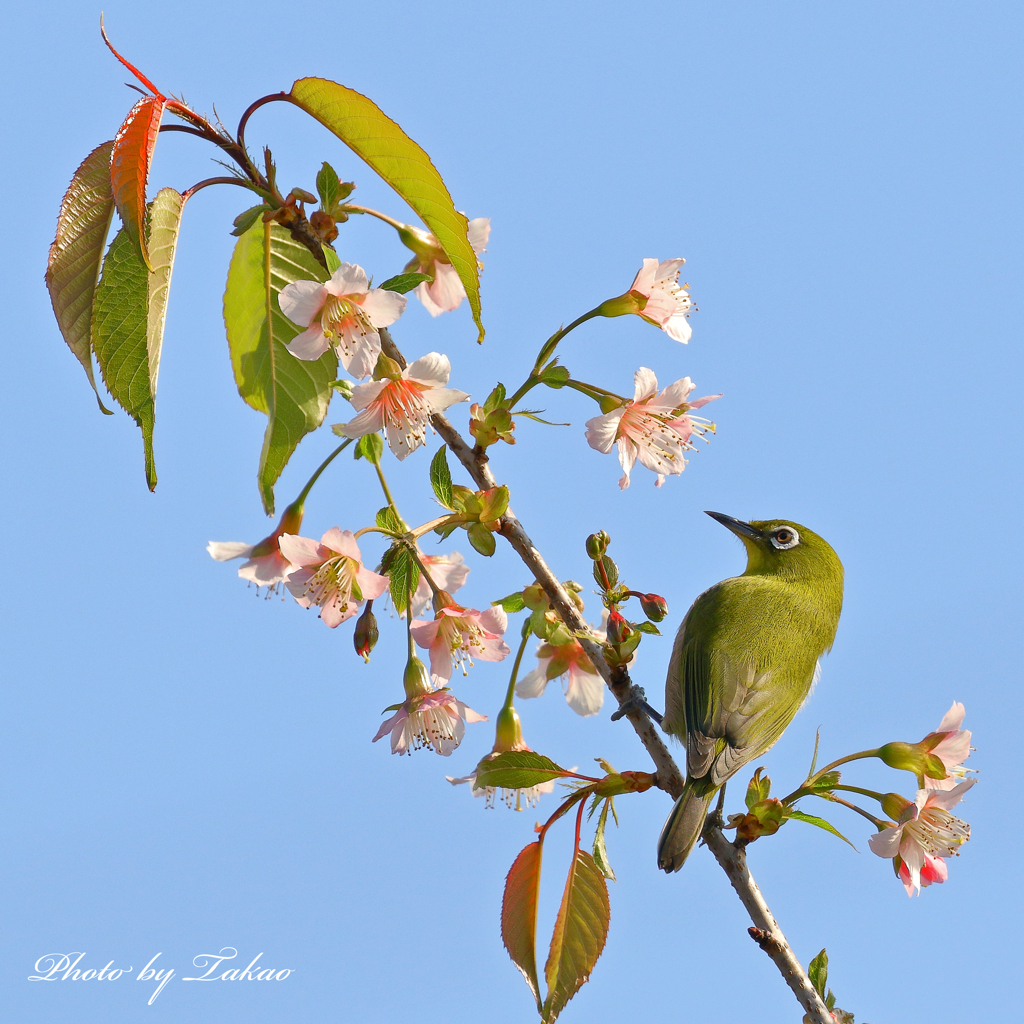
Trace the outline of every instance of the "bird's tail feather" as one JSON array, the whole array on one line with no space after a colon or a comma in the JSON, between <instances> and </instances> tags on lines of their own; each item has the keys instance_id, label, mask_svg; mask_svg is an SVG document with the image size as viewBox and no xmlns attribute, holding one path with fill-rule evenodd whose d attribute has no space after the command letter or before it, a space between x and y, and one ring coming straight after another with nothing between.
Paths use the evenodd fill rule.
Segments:
<instances>
[{"instance_id":1,"label":"bird's tail feather","mask_svg":"<svg viewBox=\"0 0 1024 1024\"><path fill-rule=\"evenodd\" d=\"M700 837L710 803L718 787L697 788L692 780L688 780L684 791L675 804L662 830L658 844L658 865L666 872L679 871Z\"/></svg>"}]
</instances>

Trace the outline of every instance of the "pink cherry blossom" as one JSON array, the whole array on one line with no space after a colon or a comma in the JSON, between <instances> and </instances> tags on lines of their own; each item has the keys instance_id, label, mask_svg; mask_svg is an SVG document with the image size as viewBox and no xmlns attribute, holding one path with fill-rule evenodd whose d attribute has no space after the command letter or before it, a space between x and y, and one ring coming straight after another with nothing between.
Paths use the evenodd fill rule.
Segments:
<instances>
[{"instance_id":1,"label":"pink cherry blossom","mask_svg":"<svg viewBox=\"0 0 1024 1024\"><path fill-rule=\"evenodd\" d=\"M948 869L943 858L925 854L923 863L920 869L919 881L922 888L935 883L944 883L948 877ZM904 885L909 896L913 896L914 886L910 871L906 864L901 862L899 870L899 876Z\"/></svg>"},{"instance_id":2,"label":"pink cherry blossom","mask_svg":"<svg viewBox=\"0 0 1024 1024\"><path fill-rule=\"evenodd\" d=\"M421 282L416 288L415 293L429 313L434 317L457 308L466 296L465 289L457 272L448 260L434 235L409 227L408 232L415 235L417 256L405 268L407 272L418 272L433 277L432 281ZM478 257L485 251L490 232L490 220L486 218L475 218L469 221L467 236L471 246Z\"/></svg>"},{"instance_id":3,"label":"pink cherry blossom","mask_svg":"<svg viewBox=\"0 0 1024 1024\"><path fill-rule=\"evenodd\" d=\"M333 345L346 371L359 380L372 373L381 349L379 329L393 324L403 313L407 302L406 297L398 293L370 287L365 271L358 265L342 263L325 284L307 280L293 282L281 290L278 300L281 310L287 318L306 329L287 344L288 351L301 360L316 360Z\"/></svg>"},{"instance_id":4,"label":"pink cherry blossom","mask_svg":"<svg viewBox=\"0 0 1024 1024\"><path fill-rule=\"evenodd\" d=\"M224 561L236 558L247 558L237 573L240 577L256 584L257 588L267 586L267 597L276 592L292 566L279 550L279 539L283 533L299 530L303 516L302 503L296 502L286 508L274 532L256 544L251 545L240 542L208 542L207 551L215 560Z\"/></svg>"},{"instance_id":5,"label":"pink cherry blossom","mask_svg":"<svg viewBox=\"0 0 1024 1024\"><path fill-rule=\"evenodd\" d=\"M604 682L578 640L574 639L565 644L554 646L546 642L539 645L536 652L538 659L538 666L517 682L515 690L517 696L526 699L540 697L544 692L549 682L557 678L562 678L566 702L573 711L584 717L597 714L603 705L605 687ZM603 642L606 635L605 628L591 630L596 640ZM604 620L608 617L605 611Z\"/></svg>"},{"instance_id":6,"label":"pink cherry blossom","mask_svg":"<svg viewBox=\"0 0 1024 1024\"><path fill-rule=\"evenodd\" d=\"M350 402L356 410L361 410L355 418L339 427L348 437L356 438L385 429L391 451L401 460L425 442L427 426L431 415L443 411L454 403L466 401L469 397L467 393L446 387L450 373L450 362L446 356L433 352L418 359L405 369L397 379L383 379L355 385Z\"/></svg>"},{"instance_id":7,"label":"pink cherry blossom","mask_svg":"<svg viewBox=\"0 0 1024 1024\"><path fill-rule=\"evenodd\" d=\"M925 789L950 790L969 772L962 764L970 755L971 732L960 728L965 716L965 709L962 703L954 702L935 732L925 738L924 743L938 739L937 743L929 751L941 760L948 773L945 779L938 780L924 777Z\"/></svg>"},{"instance_id":8,"label":"pink cherry blossom","mask_svg":"<svg viewBox=\"0 0 1024 1024\"><path fill-rule=\"evenodd\" d=\"M427 569L436 586L451 595L464 585L471 568L465 564L462 555L455 551L447 555L425 555L419 551L419 560ZM433 593L422 572L412 599L411 614L414 619L421 616L431 599Z\"/></svg>"},{"instance_id":9,"label":"pink cherry blossom","mask_svg":"<svg viewBox=\"0 0 1024 1024\"><path fill-rule=\"evenodd\" d=\"M384 721L373 739L374 743L390 733L392 753L399 754L411 753L412 749L431 747L441 756L448 756L462 742L466 722L479 722L488 720L454 697L446 688L407 699L391 718Z\"/></svg>"},{"instance_id":10,"label":"pink cherry blossom","mask_svg":"<svg viewBox=\"0 0 1024 1024\"><path fill-rule=\"evenodd\" d=\"M388 579L363 567L359 549L352 532L334 527L326 532L319 543L309 538L287 534L280 538L281 553L292 563L284 584L302 607L319 606L321 619L330 627L334 628L356 613L362 601L379 597L388 586Z\"/></svg>"},{"instance_id":11,"label":"pink cherry blossom","mask_svg":"<svg viewBox=\"0 0 1024 1024\"><path fill-rule=\"evenodd\" d=\"M923 789L918 791L915 802L907 806L896 825L885 828L870 837L869 846L877 856L889 859L899 856L908 873L908 896L922 888L922 873L926 863L926 857L939 858L958 854L960 846L970 838L970 825L949 813L959 802L963 795L975 784L975 780L964 780L948 791ZM939 872L945 869L944 863L941 870L932 864L930 871ZM944 881L936 876L933 881Z\"/></svg>"},{"instance_id":12,"label":"pink cherry blossom","mask_svg":"<svg viewBox=\"0 0 1024 1024\"><path fill-rule=\"evenodd\" d=\"M658 326L673 339L685 344L691 338L692 330L687 318L692 304L689 292L678 284L678 277L685 260L680 258L660 262L652 258L643 259L643 266L636 276L630 290L631 294L645 298L647 303L638 315L648 322Z\"/></svg>"},{"instance_id":13,"label":"pink cherry blossom","mask_svg":"<svg viewBox=\"0 0 1024 1024\"><path fill-rule=\"evenodd\" d=\"M629 487L631 470L637 461L657 474L656 486L662 486L665 476L682 474L687 462L682 452L696 449L691 440L695 436L703 437L708 430L714 431L714 423L689 413L722 396L713 395L694 400L686 399L695 386L688 377L678 380L659 394L656 376L649 368L641 367L634 375L635 395L633 400L618 408L586 421L586 436L590 446L603 453L609 453L613 445L617 445L619 458L624 474L618 483L621 489Z\"/></svg>"},{"instance_id":14,"label":"pink cherry blossom","mask_svg":"<svg viewBox=\"0 0 1024 1024\"><path fill-rule=\"evenodd\" d=\"M437 611L433 620L413 620L410 631L417 645L429 650L431 672L435 682L448 682L455 666L461 667L465 676L467 661L471 666L474 659L497 662L503 660L511 651L501 638L507 627L507 616L500 607L491 607L482 612L453 604Z\"/></svg>"}]
</instances>

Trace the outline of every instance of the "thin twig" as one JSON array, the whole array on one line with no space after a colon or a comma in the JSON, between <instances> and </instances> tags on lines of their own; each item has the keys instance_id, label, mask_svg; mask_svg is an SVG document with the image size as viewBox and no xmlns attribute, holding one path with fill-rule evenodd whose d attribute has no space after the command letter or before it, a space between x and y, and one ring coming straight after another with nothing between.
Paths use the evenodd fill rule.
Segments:
<instances>
[{"instance_id":1,"label":"thin twig","mask_svg":"<svg viewBox=\"0 0 1024 1024\"><path fill-rule=\"evenodd\" d=\"M729 879L754 924L749 933L775 964L807 1015L806 1019L815 1024L834 1024L834 1020L791 948L769 909L759 888L748 870L745 851L738 848L725 837L720 828L720 821L709 815L702 837Z\"/></svg>"}]
</instances>

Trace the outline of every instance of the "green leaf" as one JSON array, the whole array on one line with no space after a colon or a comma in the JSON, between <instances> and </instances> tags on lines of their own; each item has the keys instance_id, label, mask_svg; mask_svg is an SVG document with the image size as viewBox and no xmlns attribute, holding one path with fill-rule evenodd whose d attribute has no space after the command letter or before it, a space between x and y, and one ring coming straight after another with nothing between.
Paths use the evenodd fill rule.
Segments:
<instances>
[{"instance_id":1,"label":"green leaf","mask_svg":"<svg viewBox=\"0 0 1024 1024\"><path fill-rule=\"evenodd\" d=\"M503 943L513 962L523 975L535 998L538 1010L542 1009L536 963L536 932L542 849L541 841L536 841L524 848L514 862L507 876L502 902L501 929Z\"/></svg>"},{"instance_id":2,"label":"green leaf","mask_svg":"<svg viewBox=\"0 0 1024 1024\"><path fill-rule=\"evenodd\" d=\"M602 565L607 576L609 589L614 587L618 580L618 571L616 563L607 554L602 554L599 559L595 560L594 570L594 577L599 586L604 587L604 582L601 575L600 568Z\"/></svg>"},{"instance_id":3,"label":"green leaf","mask_svg":"<svg viewBox=\"0 0 1024 1024\"><path fill-rule=\"evenodd\" d=\"M353 393L353 384L349 381L342 379L331 381L329 386L338 392L341 396L347 400L351 400ZM332 426L333 432L340 436L345 436L344 431L336 428L341 427L340 423Z\"/></svg>"},{"instance_id":4,"label":"green leaf","mask_svg":"<svg viewBox=\"0 0 1024 1024\"><path fill-rule=\"evenodd\" d=\"M480 523L470 523L467 529L468 538L472 546L477 552L486 557L492 557L496 549L496 544L493 533Z\"/></svg>"},{"instance_id":5,"label":"green leaf","mask_svg":"<svg viewBox=\"0 0 1024 1024\"><path fill-rule=\"evenodd\" d=\"M822 949L818 955L813 958L808 967L808 977L818 994L824 999L826 990L828 971L828 957L825 949Z\"/></svg>"},{"instance_id":6,"label":"green leaf","mask_svg":"<svg viewBox=\"0 0 1024 1024\"><path fill-rule=\"evenodd\" d=\"M483 406L484 412L488 414L494 411L504 403L506 398L506 390L503 384L498 383L488 396Z\"/></svg>"},{"instance_id":7,"label":"green leaf","mask_svg":"<svg viewBox=\"0 0 1024 1024\"><path fill-rule=\"evenodd\" d=\"M484 335L480 314L479 274L477 257L468 240L468 219L456 210L443 180L424 150L368 98L340 84L322 78L302 78L293 83L290 99L330 130L382 177L417 214L437 239L463 283L481 342Z\"/></svg>"},{"instance_id":8,"label":"green leaf","mask_svg":"<svg viewBox=\"0 0 1024 1024\"><path fill-rule=\"evenodd\" d=\"M491 602L491 604L501 606L506 613L512 614L522 610L526 607L522 592L515 592L501 599Z\"/></svg>"},{"instance_id":9,"label":"green leaf","mask_svg":"<svg viewBox=\"0 0 1024 1024\"><path fill-rule=\"evenodd\" d=\"M616 876L608 861L606 846L605 835L609 806L611 802L611 797L604 801L595 832L593 848L593 854L595 863L606 879L616 882Z\"/></svg>"},{"instance_id":10,"label":"green leaf","mask_svg":"<svg viewBox=\"0 0 1024 1024\"><path fill-rule=\"evenodd\" d=\"M392 534L400 534L404 532L404 525L390 506L385 506L378 511L376 515L376 525Z\"/></svg>"},{"instance_id":11,"label":"green leaf","mask_svg":"<svg viewBox=\"0 0 1024 1024\"><path fill-rule=\"evenodd\" d=\"M749 811L754 805L768 798L771 787L771 779L766 776L762 777L763 767L758 767L749 783L745 798L745 802Z\"/></svg>"},{"instance_id":12,"label":"green leaf","mask_svg":"<svg viewBox=\"0 0 1024 1024\"><path fill-rule=\"evenodd\" d=\"M114 415L103 405L95 382L91 342L94 300L104 252L106 238L114 208L110 177L110 160L113 141L107 141L92 151L77 169L61 203L55 238L50 248L45 278L55 316L65 342L82 365L96 396L101 411L108 415Z\"/></svg>"},{"instance_id":13,"label":"green leaf","mask_svg":"<svg viewBox=\"0 0 1024 1024\"><path fill-rule=\"evenodd\" d=\"M441 506L452 510L452 481L446 455L446 446L442 445L433 458L430 465L430 482L434 493Z\"/></svg>"},{"instance_id":14,"label":"green leaf","mask_svg":"<svg viewBox=\"0 0 1024 1024\"><path fill-rule=\"evenodd\" d=\"M359 437L354 452L354 459L366 458L373 465L378 467L383 451L383 442L381 437L377 432Z\"/></svg>"},{"instance_id":15,"label":"green leaf","mask_svg":"<svg viewBox=\"0 0 1024 1024\"><path fill-rule=\"evenodd\" d=\"M416 287L422 282L431 280L430 276L419 273L404 273L390 278L377 287L386 290L404 294L410 291Z\"/></svg>"},{"instance_id":16,"label":"green leaf","mask_svg":"<svg viewBox=\"0 0 1024 1024\"><path fill-rule=\"evenodd\" d=\"M414 593L418 585L420 574L419 566L403 543L390 548L386 569L392 601L396 611L401 614L405 612L409 603L409 594Z\"/></svg>"},{"instance_id":17,"label":"green leaf","mask_svg":"<svg viewBox=\"0 0 1024 1024\"><path fill-rule=\"evenodd\" d=\"M610 917L610 906L605 878L590 854L577 849L569 873L555 925L545 971L548 993L542 1009L542 1024L551 1024L569 1001L587 980L605 945Z\"/></svg>"},{"instance_id":18,"label":"green leaf","mask_svg":"<svg viewBox=\"0 0 1024 1024\"><path fill-rule=\"evenodd\" d=\"M112 396L138 424L143 434L147 482L150 490L155 489L157 481L153 451L154 409L168 295L183 205L182 195L169 188L160 191L149 206L146 231L151 271L142 261L138 248L125 228L118 232L109 248L95 299L92 342L105 383Z\"/></svg>"},{"instance_id":19,"label":"green leaf","mask_svg":"<svg viewBox=\"0 0 1024 1024\"><path fill-rule=\"evenodd\" d=\"M481 521L486 522L498 520L504 514L508 507L510 496L507 485L501 485L482 492L482 507L479 514Z\"/></svg>"},{"instance_id":20,"label":"green leaf","mask_svg":"<svg viewBox=\"0 0 1024 1024\"><path fill-rule=\"evenodd\" d=\"M548 758L533 751L508 751L491 758L486 758L478 764L476 778L477 787L503 788L508 790L527 788L568 776L566 771Z\"/></svg>"},{"instance_id":21,"label":"green leaf","mask_svg":"<svg viewBox=\"0 0 1024 1024\"><path fill-rule=\"evenodd\" d=\"M565 367L555 365L545 369L540 375L540 382L553 389L562 389L570 379L571 375L569 370Z\"/></svg>"},{"instance_id":22,"label":"green leaf","mask_svg":"<svg viewBox=\"0 0 1024 1024\"><path fill-rule=\"evenodd\" d=\"M279 292L288 284L298 280L326 281L328 274L304 245L292 239L289 232L280 226L257 223L238 239L231 261L224 298L224 315L233 370L239 393L248 405L268 417L258 469L258 483L264 507L269 515L274 511L274 485L303 436L321 425L333 393L331 386L337 375L337 357L332 349L315 361L298 360L284 346L303 329L282 315L278 302ZM268 302L265 287L265 246L269 237L270 320L267 315Z\"/></svg>"},{"instance_id":23,"label":"green leaf","mask_svg":"<svg viewBox=\"0 0 1024 1024\"><path fill-rule=\"evenodd\" d=\"M814 792L831 790L840 783L841 775L840 771L830 771L816 780L810 789Z\"/></svg>"},{"instance_id":24,"label":"green leaf","mask_svg":"<svg viewBox=\"0 0 1024 1024\"><path fill-rule=\"evenodd\" d=\"M830 823L826 820L816 816L807 814L803 812L787 808L786 818L801 821L818 827L838 837L856 850L855 846Z\"/></svg>"},{"instance_id":25,"label":"green leaf","mask_svg":"<svg viewBox=\"0 0 1024 1024\"><path fill-rule=\"evenodd\" d=\"M233 228L231 235L236 236L240 236L256 223L257 219L270 208L264 203L251 207L244 211L235 218L233 222Z\"/></svg>"},{"instance_id":26,"label":"green leaf","mask_svg":"<svg viewBox=\"0 0 1024 1024\"><path fill-rule=\"evenodd\" d=\"M634 628L640 632L655 635L661 635L660 630L652 622L647 621L640 623L634 623Z\"/></svg>"}]
</instances>

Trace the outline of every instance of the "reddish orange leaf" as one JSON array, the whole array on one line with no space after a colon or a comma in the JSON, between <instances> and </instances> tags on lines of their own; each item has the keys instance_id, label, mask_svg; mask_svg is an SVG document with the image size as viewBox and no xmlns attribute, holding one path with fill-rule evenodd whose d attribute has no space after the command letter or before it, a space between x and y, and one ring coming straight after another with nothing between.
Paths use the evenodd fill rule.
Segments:
<instances>
[{"instance_id":1,"label":"reddish orange leaf","mask_svg":"<svg viewBox=\"0 0 1024 1024\"><path fill-rule=\"evenodd\" d=\"M502 905L501 929L503 942L511 958L524 977L534 995L539 1013L541 1009L536 961L536 932L542 848L542 841L537 841L524 848L514 862L507 876Z\"/></svg>"},{"instance_id":2,"label":"reddish orange leaf","mask_svg":"<svg viewBox=\"0 0 1024 1024\"><path fill-rule=\"evenodd\" d=\"M151 269L144 228L146 212L146 189L151 162L166 101L161 95L140 99L132 109L115 137L110 166L111 182L115 205L127 232L135 244L146 266Z\"/></svg>"},{"instance_id":3,"label":"reddish orange leaf","mask_svg":"<svg viewBox=\"0 0 1024 1024\"><path fill-rule=\"evenodd\" d=\"M101 11L101 34L105 43L112 53L121 64L132 73L134 77L150 90L154 94L160 96L160 92L153 83L128 61L114 48L106 34L104 22L103 14Z\"/></svg>"}]
</instances>

